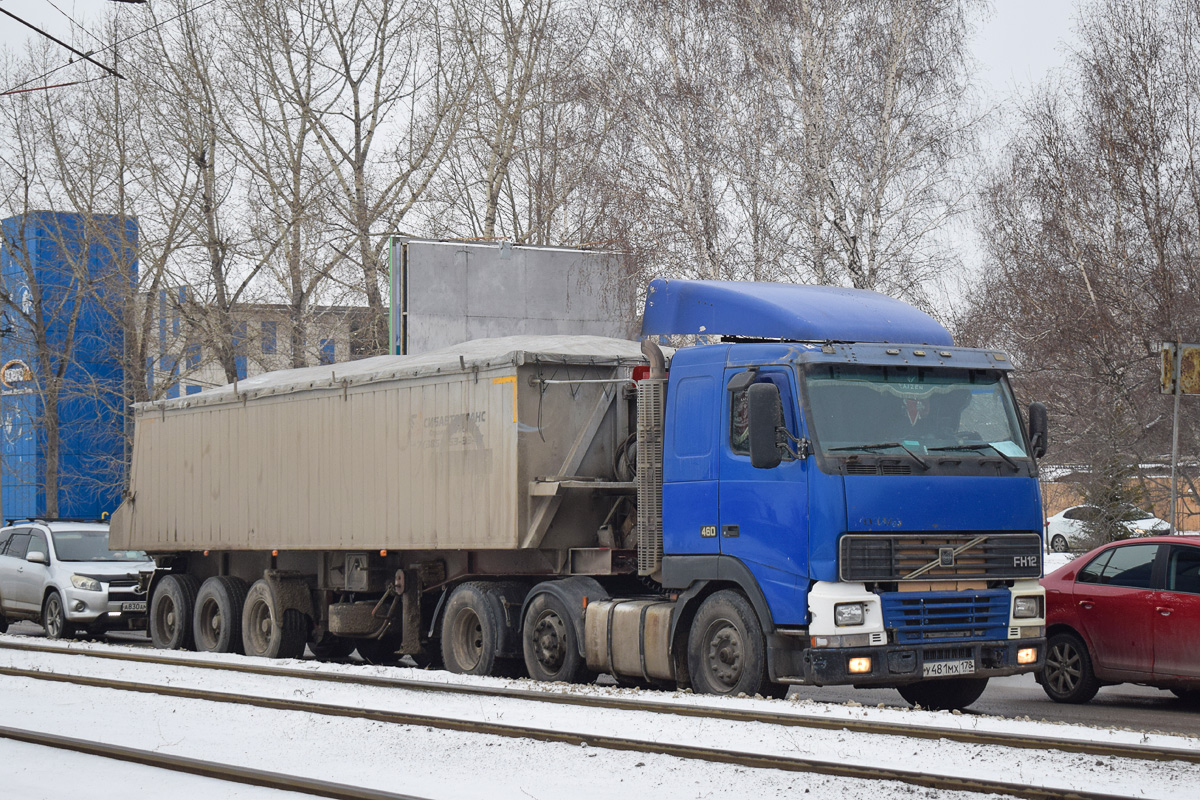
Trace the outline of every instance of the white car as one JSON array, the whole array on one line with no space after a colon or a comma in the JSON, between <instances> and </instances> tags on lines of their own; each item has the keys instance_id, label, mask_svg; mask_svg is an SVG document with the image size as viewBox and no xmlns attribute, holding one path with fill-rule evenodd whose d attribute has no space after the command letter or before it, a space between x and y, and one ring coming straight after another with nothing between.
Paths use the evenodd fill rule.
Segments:
<instances>
[{"instance_id":1,"label":"white car","mask_svg":"<svg viewBox=\"0 0 1200 800\"><path fill-rule=\"evenodd\" d=\"M30 520L0 529L0 633L4 633L10 621L29 620L42 624L49 639L69 638L82 628L95 635L113 629L146 629L148 600L138 573L153 570L155 565L142 551L113 551L108 548L108 524L59 521Z\"/></svg>"},{"instance_id":2,"label":"white car","mask_svg":"<svg viewBox=\"0 0 1200 800\"><path fill-rule=\"evenodd\" d=\"M1085 523L1098 518L1101 510L1089 505L1078 505L1066 509L1048 518L1045 523L1045 539L1047 548L1054 552L1067 552L1071 550L1086 550L1098 545L1084 541L1086 534ZM1113 538L1131 538L1155 535L1163 535L1171 533L1170 524L1148 512L1134 507L1128 507L1116 522L1128 532L1124 535Z\"/></svg>"}]
</instances>

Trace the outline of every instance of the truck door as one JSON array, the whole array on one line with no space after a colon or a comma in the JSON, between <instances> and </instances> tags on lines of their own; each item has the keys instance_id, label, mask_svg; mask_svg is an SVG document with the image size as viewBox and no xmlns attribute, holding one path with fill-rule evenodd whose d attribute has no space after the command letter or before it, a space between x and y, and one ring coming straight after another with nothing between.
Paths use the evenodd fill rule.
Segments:
<instances>
[{"instance_id":1,"label":"truck door","mask_svg":"<svg viewBox=\"0 0 1200 800\"><path fill-rule=\"evenodd\" d=\"M808 558L808 460L787 458L775 469L756 469L750 465L746 420L746 385L745 369L727 369L724 376L726 386L743 387L725 391L720 452L719 519L720 554L737 558L747 566L758 581L778 625L798 625L807 623L807 605L801 587L807 588ZM756 370L752 382L771 382L779 388L784 410L784 423L792 435L801 439L803 428L793 370L781 367L763 367Z\"/></svg>"}]
</instances>

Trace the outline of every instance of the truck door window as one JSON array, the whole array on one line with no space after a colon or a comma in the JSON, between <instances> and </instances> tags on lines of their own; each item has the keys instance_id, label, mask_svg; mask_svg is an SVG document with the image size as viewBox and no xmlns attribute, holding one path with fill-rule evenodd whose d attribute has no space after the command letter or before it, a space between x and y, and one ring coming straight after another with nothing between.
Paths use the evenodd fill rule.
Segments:
<instances>
[{"instance_id":1,"label":"truck door window","mask_svg":"<svg viewBox=\"0 0 1200 800\"><path fill-rule=\"evenodd\" d=\"M734 453L741 455L749 455L748 385L731 391L730 408L730 446ZM765 373L758 376L752 383L773 383L779 388L781 397L781 417L777 423L781 426L786 426L795 433L788 421L788 410L793 402L791 392L785 373Z\"/></svg>"}]
</instances>

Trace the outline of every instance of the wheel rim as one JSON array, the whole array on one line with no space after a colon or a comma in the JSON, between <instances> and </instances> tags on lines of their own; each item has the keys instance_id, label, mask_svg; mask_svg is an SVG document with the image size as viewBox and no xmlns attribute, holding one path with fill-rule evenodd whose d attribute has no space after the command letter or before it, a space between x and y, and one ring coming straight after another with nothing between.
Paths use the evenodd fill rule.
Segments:
<instances>
[{"instance_id":1,"label":"wheel rim","mask_svg":"<svg viewBox=\"0 0 1200 800\"><path fill-rule=\"evenodd\" d=\"M483 634L481 621L475 611L469 608L462 608L456 615L451 629L452 637L452 651L460 668L469 671L476 668L482 660L483 652Z\"/></svg>"},{"instance_id":2,"label":"wheel rim","mask_svg":"<svg viewBox=\"0 0 1200 800\"><path fill-rule=\"evenodd\" d=\"M263 653L268 651L271 641L271 635L274 627L269 604L259 597L250 602L248 615L246 619L248 623L244 631L249 641L256 653Z\"/></svg>"},{"instance_id":3,"label":"wheel rim","mask_svg":"<svg viewBox=\"0 0 1200 800\"><path fill-rule=\"evenodd\" d=\"M561 670L566 658L566 647L567 635L565 623L559 615L551 610L545 610L540 614L535 623L532 634L536 660L550 674L556 674Z\"/></svg>"},{"instance_id":4,"label":"wheel rim","mask_svg":"<svg viewBox=\"0 0 1200 800\"><path fill-rule=\"evenodd\" d=\"M177 621L177 610L173 601L168 594L163 593L156 604L155 619L155 626L163 635L166 640L173 641L176 635Z\"/></svg>"},{"instance_id":5,"label":"wheel rim","mask_svg":"<svg viewBox=\"0 0 1200 800\"><path fill-rule=\"evenodd\" d=\"M214 598L208 597L200 604L198 617L199 625L195 632L203 649L210 650L215 649L220 639L224 625L224 621L218 605Z\"/></svg>"},{"instance_id":6,"label":"wheel rim","mask_svg":"<svg viewBox=\"0 0 1200 800\"><path fill-rule=\"evenodd\" d=\"M1066 552L1067 548L1067 544L1064 538L1060 536L1056 536L1052 541L1052 549L1056 552Z\"/></svg>"},{"instance_id":7,"label":"wheel rim","mask_svg":"<svg viewBox=\"0 0 1200 800\"><path fill-rule=\"evenodd\" d=\"M705 654L708 671L718 685L728 691L733 689L741 678L744 662L744 645L740 631L730 620L715 620L707 629L705 639L708 643Z\"/></svg>"},{"instance_id":8,"label":"wheel rim","mask_svg":"<svg viewBox=\"0 0 1200 800\"><path fill-rule=\"evenodd\" d=\"M1049 687L1058 695L1064 696L1075 690L1082 678L1082 657L1080 651L1069 642L1058 642L1051 646L1046 656L1045 669L1045 678Z\"/></svg>"},{"instance_id":9,"label":"wheel rim","mask_svg":"<svg viewBox=\"0 0 1200 800\"><path fill-rule=\"evenodd\" d=\"M50 638L60 638L62 634L64 625L62 617L63 613L61 603L56 595L51 595L47 601L46 608L46 621L45 625L47 634Z\"/></svg>"}]
</instances>

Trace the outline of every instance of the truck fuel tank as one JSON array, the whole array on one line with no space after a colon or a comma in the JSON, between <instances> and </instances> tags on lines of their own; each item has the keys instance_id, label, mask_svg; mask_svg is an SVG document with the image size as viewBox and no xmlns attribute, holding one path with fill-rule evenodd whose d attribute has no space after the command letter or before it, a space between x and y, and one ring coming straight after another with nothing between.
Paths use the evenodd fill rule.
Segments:
<instances>
[{"instance_id":1,"label":"truck fuel tank","mask_svg":"<svg viewBox=\"0 0 1200 800\"><path fill-rule=\"evenodd\" d=\"M675 680L670 651L670 634L671 618L676 604L672 601L644 599L640 600L604 600L588 603L585 614L584 644L587 666L594 671L647 680Z\"/></svg>"}]
</instances>

